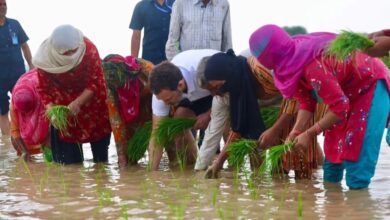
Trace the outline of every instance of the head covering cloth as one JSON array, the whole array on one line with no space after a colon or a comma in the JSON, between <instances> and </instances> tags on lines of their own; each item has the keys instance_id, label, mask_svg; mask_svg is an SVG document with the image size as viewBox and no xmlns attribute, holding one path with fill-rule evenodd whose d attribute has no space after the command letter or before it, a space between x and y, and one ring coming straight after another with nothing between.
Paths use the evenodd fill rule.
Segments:
<instances>
[{"instance_id":1,"label":"head covering cloth","mask_svg":"<svg viewBox=\"0 0 390 220\"><path fill-rule=\"evenodd\" d=\"M42 69L48 73L57 74L65 73L77 66L82 60L85 53L86 47L84 41L84 37L81 31L74 27L70 25L62 25L55 28L51 36L42 43L33 59L33 64L38 68ZM75 52L71 54L67 55L64 53L75 50Z\"/></svg>"},{"instance_id":2,"label":"head covering cloth","mask_svg":"<svg viewBox=\"0 0 390 220\"><path fill-rule=\"evenodd\" d=\"M19 131L22 139L28 145L33 145L42 144L45 140L48 133L49 123L46 116L45 112L45 108L36 90L36 86L38 85L38 78L36 69L35 69L21 76L15 85L12 92L11 108L17 118L18 123L19 127Z\"/></svg>"},{"instance_id":3,"label":"head covering cloth","mask_svg":"<svg viewBox=\"0 0 390 220\"><path fill-rule=\"evenodd\" d=\"M319 32L308 34L291 36L283 29L275 25L265 25L256 30L251 36L249 42L251 52L257 59L257 60L267 68L274 71L275 84L285 98L291 98L294 94L300 78L304 71L304 67L321 54L330 41L334 39L336 35L332 33L324 32Z\"/></svg>"},{"instance_id":4,"label":"head covering cloth","mask_svg":"<svg viewBox=\"0 0 390 220\"><path fill-rule=\"evenodd\" d=\"M251 76L251 70L245 57L235 55L233 50L229 50L225 53L218 53L212 56L206 64L205 73L205 78L207 81L214 80L227 80L221 89L222 92L228 92L230 97L230 110L231 126L232 130L239 133L242 137L256 140L265 129L264 123L262 121L256 94L256 85L255 81Z\"/></svg>"}]
</instances>

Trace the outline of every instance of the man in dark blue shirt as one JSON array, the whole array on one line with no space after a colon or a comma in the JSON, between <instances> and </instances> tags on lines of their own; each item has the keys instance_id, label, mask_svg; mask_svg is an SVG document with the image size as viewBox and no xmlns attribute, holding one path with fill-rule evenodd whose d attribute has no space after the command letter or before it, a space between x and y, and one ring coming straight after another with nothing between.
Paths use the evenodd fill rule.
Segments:
<instances>
[{"instance_id":1,"label":"man in dark blue shirt","mask_svg":"<svg viewBox=\"0 0 390 220\"><path fill-rule=\"evenodd\" d=\"M142 58L150 61L155 64L157 64L166 59L165 50L165 45L168 38L171 9L174 0L143 0L137 4L134 10L129 28L133 30L131 42L131 56L138 57L140 48L141 30L144 29L144 34L142 46L143 47L142 54Z\"/></svg>"},{"instance_id":2,"label":"man in dark blue shirt","mask_svg":"<svg viewBox=\"0 0 390 220\"><path fill-rule=\"evenodd\" d=\"M10 135L10 128L8 115L9 109L9 101L8 92L11 92L13 87L20 76L26 71L21 50L31 70L32 67L33 69L31 52L27 43L28 38L21 26L17 20L8 18L6 17L7 9L7 5L6 0L0 0L0 127L2 135Z\"/></svg>"}]
</instances>

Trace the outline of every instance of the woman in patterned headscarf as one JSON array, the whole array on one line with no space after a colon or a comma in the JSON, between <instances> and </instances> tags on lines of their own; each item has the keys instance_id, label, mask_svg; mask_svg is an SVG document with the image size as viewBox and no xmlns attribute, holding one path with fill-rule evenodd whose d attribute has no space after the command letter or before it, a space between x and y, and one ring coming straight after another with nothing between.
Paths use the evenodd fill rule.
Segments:
<instances>
[{"instance_id":1,"label":"woman in patterned headscarf","mask_svg":"<svg viewBox=\"0 0 390 220\"><path fill-rule=\"evenodd\" d=\"M151 120L152 118L151 102L152 96L148 83L148 78L150 73L154 66L153 63L143 59L135 58L131 56L123 57L119 55L108 55L103 61L103 66L107 87L107 104L109 112L109 116L117 151L118 159L118 164L121 169L128 164L130 158L128 158L128 143L135 133L137 129L141 127L146 122ZM130 118L123 115L125 111L122 109L126 106L130 108L135 108L131 112L134 117ZM119 98L121 95L120 90L124 88L127 89L129 96ZM135 163L138 161L130 161L130 163Z\"/></svg>"},{"instance_id":2,"label":"woman in patterned headscarf","mask_svg":"<svg viewBox=\"0 0 390 220\"><path fill-rule=\"evenodd\" d=\"M276 85L284 97L289 98L293 97L298 100L300 107L294 128L288 139L296 141L295 150L304 152L309 143L311 138L325 131L325 141L324 145L326 159L324 165L324 181L339 182L343 179L343 170L346 169L346 177L347 185L352 189L367 188L374 173L382 137L389 111L389 95L390 81L387 74L387 70L383 63L358 51L354 52L343 61L339 61L334 57L325 55L324 50L331 40L335 39L335 34L329 33L316 33L291 37L281 28L275 25L265 25L254 32L250 39L250 48L253 55L266 67L274 70L274 77ZM312 126L307 128L308 123L317 102L323 102L328 105L329 109L322 119Z\"/></svg>"}]
</instances>

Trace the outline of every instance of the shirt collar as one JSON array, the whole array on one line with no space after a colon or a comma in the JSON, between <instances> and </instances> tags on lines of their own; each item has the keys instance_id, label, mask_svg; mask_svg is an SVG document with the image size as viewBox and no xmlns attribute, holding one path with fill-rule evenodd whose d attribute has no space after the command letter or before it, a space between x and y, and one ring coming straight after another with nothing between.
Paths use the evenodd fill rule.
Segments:
<instances>
[{"instance_id":1,"label":"shirt collar","mask_svg":"<svg viewBox=\"0 0 390 220\"><path fill-rule=\"evenodd\" d=\"M202 2L202 0L193 0L193 4L195 5L203 3ZM207 4L210 4L215 5L216 4L216 0L209 0L211 1Z\"/></svg>"}]
</instances>

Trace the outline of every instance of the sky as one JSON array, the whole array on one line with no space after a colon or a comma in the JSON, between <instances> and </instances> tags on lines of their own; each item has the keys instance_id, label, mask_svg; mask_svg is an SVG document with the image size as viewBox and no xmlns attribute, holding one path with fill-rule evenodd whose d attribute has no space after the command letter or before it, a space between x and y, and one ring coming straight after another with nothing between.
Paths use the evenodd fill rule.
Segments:
<instances>
[{"instance_id":1,"label":"sky","mask_svg":"<svg viewBox=\"0 0 390 220\"><path fill-rule=\"evenodd\" d=\"M293 26L297 25L304 26L309 32L322 31L338 32L345 29L360 32L371 32L390 27L390 0L293 0L273 0L269 1L255 0L230 0L230 8L232 25L233 47L238 52L248 48L248 40L251 33L264 24L276 24L282 26ZM41 42L48 37L56 26L63 24L71 24L78 28L90 39L95 43L102 57L112 53L124 55L130 54L130 43L132 31L128 28L134 7L140 0L113 0L109 1L95 0L7 0L8 10L7 17L14 18L20 22L30 39L28 43L34 55Z\"/></svg>"}]
</instances>

